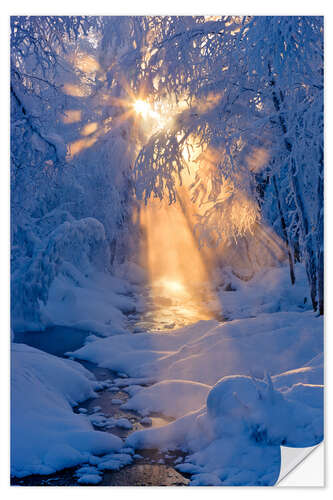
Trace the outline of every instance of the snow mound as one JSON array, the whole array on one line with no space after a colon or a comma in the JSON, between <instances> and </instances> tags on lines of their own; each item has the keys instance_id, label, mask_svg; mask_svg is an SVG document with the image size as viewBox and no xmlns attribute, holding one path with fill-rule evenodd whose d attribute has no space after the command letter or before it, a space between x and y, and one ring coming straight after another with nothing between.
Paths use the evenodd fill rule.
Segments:
<instances>
[{"instance_id":1,"label":"snow mound","mask_svg":"<svg viewBox=\"0 0 333 500\"><path fill-rule=\"evenodd\" d=\"M127 438L126 444L135 448L164 447L168 449L180 448L189 452L184 463L177 466L178 470L192 475L191 485L273 485L279 476L280 468L280 445L289 446L312 446L323 440L323 389L321 385L307 384L296 384L283 392L274 388L269 376L264 380L258 380L252 377L238 375L225 377L216 384L209 392L206 406L195 412L190 413L161 428L138 431Z\"/></svg>"},{"instance_id":2,"label":"snow mound","mask_svg":"<svg viewBox=\"0 0 333 500\"><path fill-rule=\"evenodd\" d=\"M95 395L94 390L98 388L98 384L89 371L74 361L59 358L25 345L13 343L11 354L11 472L13 476L22 477L32 474L49 474L61 469L87 462L95 456L118 450L122 447L122 440L112 434L95 431L86 416L73 413L72 406Z\"/></svg>"},{"instance_id":3,"label":"snow mound","mask_svg":"<svg viewBox=\"0 0 333 500\"><path fill-rule=\"evenodd\" d=\"M98 484L102 481L102 477L100 475L96 474L84 474L78 479L78 483L80 484L87 485L94 485Z\"/></svg>"},{"instance_id":4,"label":"snow mound","mask_svg":"<svg viewBox=\"0 0 333 500\"><path fill-rule=\"evenodd\" d=\"M180 417L202 406L205 402L206 398L211 386L204 384L194 382L178 380L165 380L150 387L144 388L138 392L123 405L122 408L140 411L145 410L152 412L160 412L167 416Z\"/></svg>"},{"instance_id":5,"label":"snow mound","mask_svg":"<svg viewBox=\"0 0 333 500\"><path fill-rule=\"evenodd\" d=\"M50 325L66 326L88 331L96 332L104 336L124 333L126 321L125 313L134 309L136 304L129 298L113 291L114 281L110 275L94 273L94 278L86 277L72 266L66 264L62 271L53 281L49 291L48 301L45 306L41 306L41 310L45 324Z\"/></svg>"},{"instance_id":6,"label":"snow mound","mask_svg":"<svg viewBox=\"0 0 333 500\"><path fill-rule=\"evenodd\" d=\"M255 381L247 376L234 375L225 377L214 386L208 395L207 402L207 414L213 418L216 418L224 415L237 418L241 414L252 406L256 405L261 394L260 390L264 390L265 386L264 382L260 381Z\"/></svg>"},{"instance_id":7,"label":"snow mound","mask_svg":"<svg viewBox=\"0 0 333 500\"><path fill-rule=\"evenodd\" d=\"M103 457L103 460L98 464L98 468L100 471L109 470L118 470L126 465L128 465L132 463L133 462L133 458L131 454L121 453L113 453Z\"/></svg>"},{"instance_id":8,"label":"snow mound","mask_svg":"<svg viewBox=\"0 0 333 500\"><path fill-rule=\"evenodd\" d=\"M222 428L226 420L232 419L234 424L238 420L245 426L250 435L258 442L262 441L269 444L282 444L286 446L312 446L320 442L323 438L323 386L319 385L299 384L294 385L284 392L274 389L272 381L268 375L265 381L243 376L232 376L224 378L216 384L210 392L207 399L207 413L210 418L215 421L215 429Z\"/></svg>"}]
</instances>

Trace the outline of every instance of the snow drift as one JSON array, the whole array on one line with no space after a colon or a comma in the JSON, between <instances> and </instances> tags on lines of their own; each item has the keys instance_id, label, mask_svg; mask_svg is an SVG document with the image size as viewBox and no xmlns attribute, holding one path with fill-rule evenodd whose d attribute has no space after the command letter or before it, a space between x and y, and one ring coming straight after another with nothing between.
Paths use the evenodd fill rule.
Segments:
<instances>
[{"instance_id":1,"label":"snow drift","mask_svg":"<svg viewBox=\"0 0 333 500\"><path fill-rule=\"evenodd\" d=\"M23 344L12 344L11 367L11 470L12 476L21 477L32 474L49 474L61 469L92 460L96 456L119 450L122 446L122 440L112 434L95 431L86 416L73 413L72 406L94 395L99 386L89 371L74 361L61 359Z\"/></svg>"},{"instance_id":2,"label":"snow drift","mask_svg":"<svg viewBox=\"0 0 333 500\"><path fill-rule=\"evenodd\" d=\"M286 268L268 270L246 284L235 278L233 284L234 291L220 291L220 298L230 297L227 306L233 320L221 323L214 320L202 321L184 328L168 332L128 334L95 340L70 354L79 359L85 359L119 372L127 373L131 378L119 380L130 396L123 408L136 410L145 415L161 412L177 419L167 425L135 432L127 438L126 445L135 448L181 449L187 453L186 462L176 465L180 471L191 474L192 485L273 485L278 478L280 470L280 446L305 447L315 445L323 439L323 320L308 309L304 301L306 283L299 266L300 281L291 297L286 276ZM143 382L153 379L156 383L149 387L139 387Z\"/></svg>"},{"instance_id":3,"label":"snow drift","mask_svg":"<svg viewBox=\"0 0 333 500\"><path fill-rule=\"evenodd\" d=\"M180 448L188 452L185 462L176 466L179 471L192 474L191 485L273 485L278 478L280 470L280 445L298 447L314 446L323 439L323 385L295 383L290 388L275 389L269 375L265 381L246 376L236 375L223 378L210 390L205 407L188 414L163 428L138 431L127 438L126 444L135 448L153 448L157 447L168 449Z\"/></svg>"}]
</instances>

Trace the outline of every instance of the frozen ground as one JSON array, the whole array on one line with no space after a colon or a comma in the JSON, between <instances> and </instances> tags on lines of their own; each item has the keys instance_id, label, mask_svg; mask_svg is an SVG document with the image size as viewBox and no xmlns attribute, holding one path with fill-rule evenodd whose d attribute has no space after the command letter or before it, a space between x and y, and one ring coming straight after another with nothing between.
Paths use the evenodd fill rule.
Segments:
<instances>
[{"instance_id":1,"label":"frozen ground","mask_svg":"<svg viewBox=\"0 0 333 500\"><path fill-rule=\"evenodd\" d=\"M108 433L102 435L104 450L100 449L99 432L91 428L91 421L82 415L73 414L71 406L87 398L96 388L96 382L77 363L47 355L27 347L13 346L13 455L13 469L17 475L54 470L89 461L89 457L110 453L111 466L115 461L114 454L123 446L133 450L156 448L166 451L177 449L186 452L186 460L177 466L181 472L191 474L191 485L267 485L276 483L280 469L280 445L302 447L316 444L323 439L323 382L322 378L323 322L309 310L305 275L301 266L297 266L297 286L290 287L287 267L264 271L247 283L236 278L228 270L216 278L220 284L216 299L206 306L213 310L222 307L222 312L230 321L222 323L215 320L202 321L181 329L141 333L126 333L125 315L119 322L105 327L108 300L112 301L114 308L119 311L125 305L117 298L104 296L101 307L102 313L89 328L105 337L89 336L85 345L69 355L77 359L89 361L127 376L114 381L116 387L124 387L130 397L120 408L137 410L144 418L158 411L177 420L156 429L149 428L131 433L124 444ZM84 305L103 296L96 285L90 284L90 290L73 291L77 301L86 294ZM61 284L57 283L46 309L50 317L59 310ZM69 303L62 324L79 324L79 309L71 308ZM54 439L55 450L50 456L42 437ZM99 480L93 467L80 482ZM119 468L131 459L118 457ZM83 433L79 443L75 437L77 432ZM118 279L118 286L124 287L124 280ZM123 295L128 304L134 300ZM120 295L130 291L122 288ZM54 377L61 371L61 378ZM20 417L27 414L25 421Z\"/></svg>"}]
</instances>

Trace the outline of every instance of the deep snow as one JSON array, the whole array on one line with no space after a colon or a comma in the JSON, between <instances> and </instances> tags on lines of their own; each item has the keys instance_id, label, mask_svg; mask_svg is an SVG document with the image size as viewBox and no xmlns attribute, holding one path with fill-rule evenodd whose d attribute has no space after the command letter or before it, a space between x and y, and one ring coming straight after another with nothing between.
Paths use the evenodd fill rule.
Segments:
<instances>
[{"instance_id":1,"label":"deep snow","mask_svg":"<svg viewBox=\"0 0 333 500\"><path fill-rule=\"evenodd\" d=\"M314 445L323 439L323 322L308 307L307 288L304 270L297 265L297 286L290 288L287 267L269 269L258 274L249 282L242 282L227 270L215 278L221 283L215 302L208 305L214 309L220 306L230 321L221 323L215 320L200 321L184 328L165 332L124 333L125 322L111 326L103 325L110 301L115 309L124 308L122 301L133 304L133 299L125 296L132 289L123 278L99 279L88 288L74 291L79 302L86 295L83 305L100 300L108 284L117 284L120 295L104 296L100 306L101 316L94 321L95 331L106 337L88 336L84 346L68 355L118 372L120 377L112 382L109 391L122 386L130 398L120 407L137 411L144 417L160 412L177 420L158 428L149 428L131 433L125 443L129 449L158 448L165 450L178 448L188 453L185 462L176 464L179 470L191 474L191 485L268 485L276 483L280 470L280 445L301 447ZM60 359L25 346L13 344L12 421L12 460L13 474L20 476L33 473L46 473L79 463L91 463L92 470L82 471L81 483L90 482L98 484L101 470L121 468L132 461L131 454L119 452L124 443L118 437L93 430L91 422L100 415L73 414L71 406L89 397L98 387L91 374L74 361ZM61 311L61 282L57 280L44 311ZM62 318L63 324L78 325L79 310L68 305ZM117 422L104 420L100 425L115 426Z\"/></svg>"},{"instance_id":2,"label":"deep snow","mask_svg":"<svg viewBox=\"0 0 333 500\"><path fill-rule=\"evenodd\" d=\"M11 355L11 474L17 477L23 477L30 474L49 474L58 470L92 460L99 455L119 450L122 446L122 440L114 435L95 431L86 416L73 413L72 406L95 395L95 391L100 388L100 383L96 381L89 371L76 362L56 357L26 345L13 343Z\"/></svg>"},{"instance_id":3,"label":"deep snow","mask_svg":"<svg viewBox=\"0 0 333 500\"><path fill-rule=\"evenodd\" d=\"M232 320L228 322L204 321L167 333L145 333L114 336L92 342L75 352L74 357L92 361L100 366L127 373L132 379L128 381L130 398L122 407L134 409L145 415L158 411L178 419L162 428L135 432L127 438L127 444L135 448L181 448L189 453L186 463L179 465L179 470L192 474L192 484L238 484L274 484L280 472L280 446L311 446L321 441L323 436L323 423L322 318L318 318L309 308L305 275L301 266L297 266L297 283L294 288L290 287L287 267L270 269L257 274L253 280L244 283L225 269L223 276L224 289L220 288L218 296L223 310ZM137 385L146 377L153 377L157 383L141 390Z\"/></svg>"}]
</instances>

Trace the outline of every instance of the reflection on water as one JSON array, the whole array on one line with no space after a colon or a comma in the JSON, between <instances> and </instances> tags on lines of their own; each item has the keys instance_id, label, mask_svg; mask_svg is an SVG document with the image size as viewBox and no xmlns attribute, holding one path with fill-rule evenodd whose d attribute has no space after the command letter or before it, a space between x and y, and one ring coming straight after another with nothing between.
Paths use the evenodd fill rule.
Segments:
<instances>
[{"instance_id":1,"label":"reflection on water","mask_svg":"<svg viewBox=\"0 0 333 500\"><path fill-rule=\"evenodd\" d=\"M144 304L144 311L142 312L129 315L129 319L134 332L144 331L155 332L166 332L192 324L202 320L217 319L221 320L220 307L215 296L207 283L200 288L192 286L187 286L183 283L178 281L161 279L153 283L143 291L142 297Z\"/></svg>"}]
</instances>

